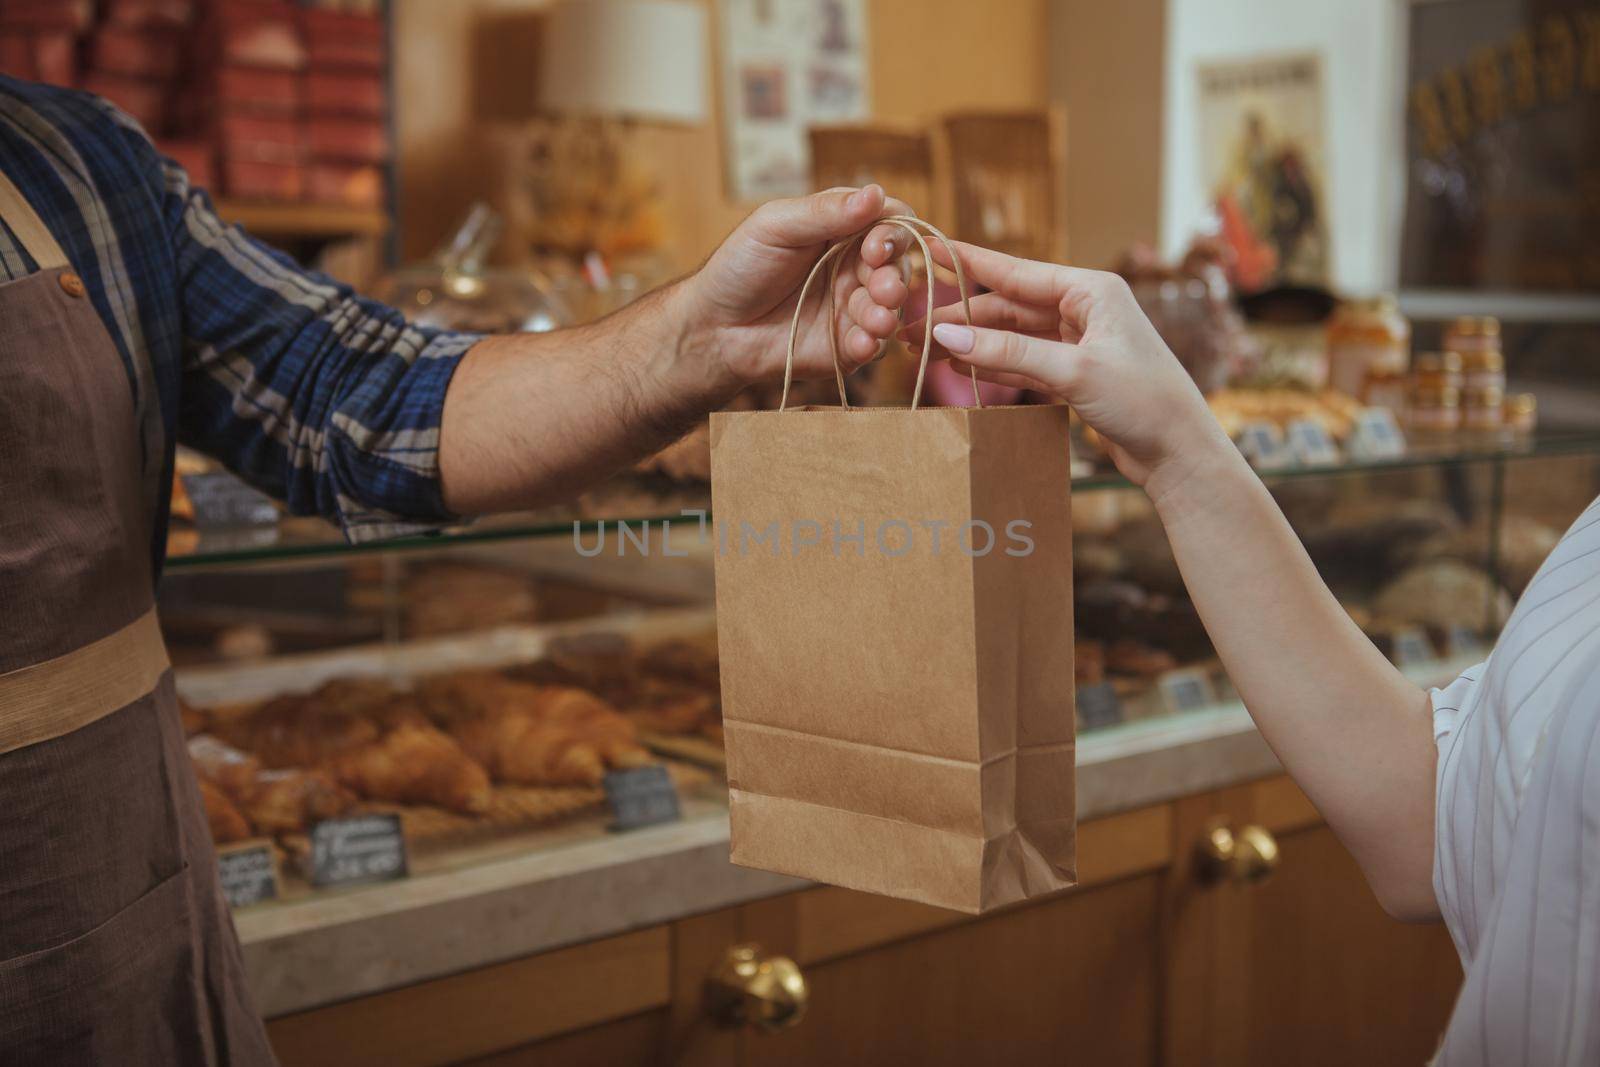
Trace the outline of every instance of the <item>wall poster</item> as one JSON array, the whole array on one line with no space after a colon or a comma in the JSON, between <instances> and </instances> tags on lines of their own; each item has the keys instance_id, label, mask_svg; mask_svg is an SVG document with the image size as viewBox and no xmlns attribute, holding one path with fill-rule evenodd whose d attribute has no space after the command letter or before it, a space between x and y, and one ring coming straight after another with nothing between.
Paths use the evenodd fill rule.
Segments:
<instances>
[{"instance_id":1,"label":"wall poster","mask_svg":"<svg viewBox=\"0 0 1600 1067\"><path fill-rule=\"evenodd\" d=\"M1223 238L1233 251L1232 280L1241 292L1249 293L1281 285L1327 286L1330 276L1322 63L1317 54L1294 54L1205 63L1198 66L1202 176Z\"/></svg>"},{"instance_id":2,"label":"wall poster","mask_svg":"<svg viewBox=\"0 0 1600 1067\"><path fill-rule=\"evenodd\" d=\"M719 0L725 149L731 196L745 202L807 193L810 170L807 128L812 125L864 120L870 113L865 0Z\"/></svg>"}]
</instances>

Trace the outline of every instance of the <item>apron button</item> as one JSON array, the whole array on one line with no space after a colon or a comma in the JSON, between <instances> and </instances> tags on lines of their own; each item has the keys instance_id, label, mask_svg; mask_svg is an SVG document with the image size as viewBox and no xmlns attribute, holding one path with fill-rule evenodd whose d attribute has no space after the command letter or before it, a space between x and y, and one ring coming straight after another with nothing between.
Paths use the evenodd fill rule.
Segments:
<instances>
[{"instance_id":1,"label":"apron button","mask_svg":"<svg viewBox=\"0 0 1600 1067\"><path fill-rule=\"evenodd\" d=\"M85 287L81 279L77 274L70 272L63 272L58 278L59 284L63 291L75 298L84 296Z\"/></svg>"}]
</instances>

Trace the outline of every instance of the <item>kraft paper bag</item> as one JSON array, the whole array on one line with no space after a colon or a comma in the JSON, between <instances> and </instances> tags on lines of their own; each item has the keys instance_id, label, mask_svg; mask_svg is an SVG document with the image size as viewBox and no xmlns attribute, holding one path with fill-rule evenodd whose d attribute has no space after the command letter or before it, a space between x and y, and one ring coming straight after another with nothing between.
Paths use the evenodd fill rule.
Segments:
<instances>
[{"instance_id":1,"label":"kraft paper bag","mask_svg":"<svg viewBox=\"0 0 1600 1067\"><path fill-rule=\"evenodd\" d=\"M911 409L849 408L839 374L842 407L713 414L711 425L716 594L734 863L977 914L1075 884L1074 697L1068 419L1065 406L919 409L921 373ZM854 242L831 247L800 293L831 259L830 281Z\"/></svg>"}]
</instances>

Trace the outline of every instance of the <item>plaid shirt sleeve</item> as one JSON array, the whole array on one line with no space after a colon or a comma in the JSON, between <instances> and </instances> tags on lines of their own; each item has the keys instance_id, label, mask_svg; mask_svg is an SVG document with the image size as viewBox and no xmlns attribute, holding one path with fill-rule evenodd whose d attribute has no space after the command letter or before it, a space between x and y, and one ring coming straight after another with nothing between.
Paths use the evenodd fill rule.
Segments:
<instances>
[{"instance_id":1,"label":"plaid shirt sleeve","mask_svg":"<svg viewBox=\"0 0 1600 1067\"><path fill-rule=\"evenodd\" d=\"M218 458L252 484L286 501L293 512L319 514L338 522L349 539L359 541L425 531L455 519L445 508L440 487L438 448L444 397L454 370L479 336L414 327L396 310L355 295L350 288L297 266L286 256L219 220L205 191L191 188L182 169L165 160L159 162L162 208L177 267L176 285L184 342L178 439Z\"/></svg>"}]
</instances>

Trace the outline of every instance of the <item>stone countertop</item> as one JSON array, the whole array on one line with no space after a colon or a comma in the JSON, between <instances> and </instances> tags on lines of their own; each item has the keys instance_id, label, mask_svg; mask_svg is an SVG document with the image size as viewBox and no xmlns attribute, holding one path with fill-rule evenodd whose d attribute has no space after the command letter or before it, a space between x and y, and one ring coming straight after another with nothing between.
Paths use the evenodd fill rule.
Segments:
<instances>
[{"instance_id":1,"label":"stone countertop","mask_svg":"<svg viewBox=\"0 0 1600 1067\"><path fill-rule=\"evenodd\" d=\"M506 846L453 866L382 885L319 893L245 909L234 916L260 1011L271 1018L661 923L806 887L806 881L733 866L729 861L729 826L725 806L709 799L686 798L682 822L613 835L602 832L599 818L548 834L548 847ZM1140 720L1090 732L1079 738L1076 789L1081 822L1277 774L1282 768L1237 701L1173 716ZM1421 686L1443 684L1476 661L1471 657L1406 671Z\"/></svg>"},{"instance_id":2,"label":"stone countertop","mask_svg":"<svg viewBox=\"0 0 1600 1067\"><path fill-rule=\"evenodd\" d=\"M714 801L688 799L682 822L615 835L592 832L543 848L427 873L381 885L322 893L241 910L234 916L260 1010L271 1018L802 888L809 882L730 865L726 808ZM1236 704L1167 718L1142 720L1088 733L1078 741L1078 819L1087 820L1271 775L1281 769L1241 705Z\"/></svg>"}]
</instances>

